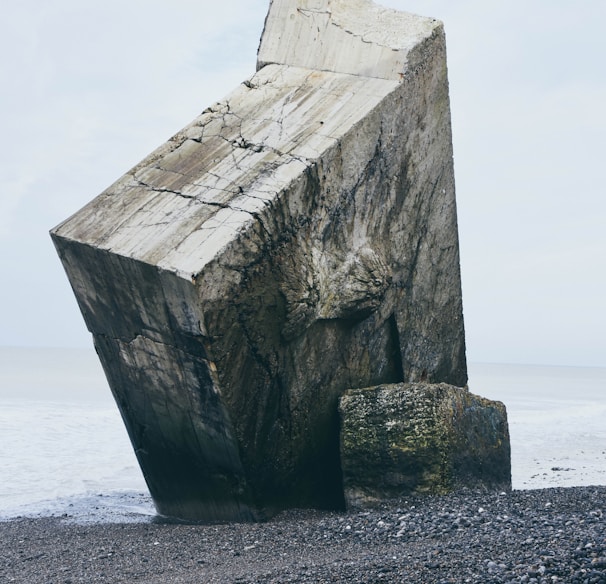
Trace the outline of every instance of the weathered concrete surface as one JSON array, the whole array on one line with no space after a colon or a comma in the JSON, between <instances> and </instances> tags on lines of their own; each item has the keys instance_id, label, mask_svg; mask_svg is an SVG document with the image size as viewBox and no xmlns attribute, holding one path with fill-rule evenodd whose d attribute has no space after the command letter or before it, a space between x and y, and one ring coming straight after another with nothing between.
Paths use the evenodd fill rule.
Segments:
<instances>
[{"instance_id":1,"label":"weathered concrete surface","mask_svg":"<svg viewBox=\"0 0 606 584\"><path fill-rule=\"evenodd\" d=\"M511 489L510 445L506 411L503 404L473 395L467 389L444 384L411 383L381 386L347 391L340 399L339 408L341 419L341 457L345 496L348 506L364 506L382 500L410 494L443 494L454 489L463 487L501 489Z\"/></svg>"},{"instance_id":2,"label":"weathered concrete surface","mask_svg":"<svg viewBox=\"0 0 606 584\"><path fill-rule=\"evenodd\" d=\"M264 34L259 48L257 64L258 69L273 63L400 81L406 73L423 64L425 43L432 35L441 33L441 25L436 20L382 7L367 0L272 0L272 5L266 20Z\"/></svg>"},{"instance_id":3,"label":"weathered concrete surface","mask_svg":"<svg viewBox=\"0 0 606 584\"><path fill-rule=\"evenodd\" d=\"M360 61L355 49L347 72L331 71L328 61L319 70L282 63L267 64L220 103L211 107L84 208L53 230L52 236L97 349L159 513L190 519L252 519L258 510L307 505L337 507L343 505L339 448L337 400L345 389L406 381L446 382L463 387L467 382L444 35L440 22L408 15L386 21L363 44L384 45L375 37L381 29L391 43L400 38L396 64L383 69ZM276 13L285 3L273 0L261 46L264 61L273 61ZM368 22L375 10L370 2L359 2L353 24ZM312 5L311 0L297 0L301 15ZM300 51L330 52L326 43L318 50L305 44ZM322 5L341 10L346 3L326 1ZM343 36L359 47L359 33Z\"/></svg>"}]
</instances>

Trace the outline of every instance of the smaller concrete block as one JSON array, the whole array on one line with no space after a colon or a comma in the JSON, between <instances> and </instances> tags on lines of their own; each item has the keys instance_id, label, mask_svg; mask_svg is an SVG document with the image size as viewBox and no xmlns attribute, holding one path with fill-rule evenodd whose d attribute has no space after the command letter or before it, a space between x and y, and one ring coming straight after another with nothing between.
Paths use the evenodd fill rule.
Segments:
<instances>
[{"instance_id":1,"label":"smaller concrete block","mask_svg":"<svg viewBox=\"0 0 606 584\"><path fill-rule=\"evenodd\" d=\"M441 494L463 487L505 489L511 489L510 445L506 409L502 403L488 400L472 394L467 389L445 384L412 383L387 385L347 391L340 399L339 408L341 419L341 454L345 499L349 507L364 506L382 500L410 494Z\"/></svg>"}]
</instances>

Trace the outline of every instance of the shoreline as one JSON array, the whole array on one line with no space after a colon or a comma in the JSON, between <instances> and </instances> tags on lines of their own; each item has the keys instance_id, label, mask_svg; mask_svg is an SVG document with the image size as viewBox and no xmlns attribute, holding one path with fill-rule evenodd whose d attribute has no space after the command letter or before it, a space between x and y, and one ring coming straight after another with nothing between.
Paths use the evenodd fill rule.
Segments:
<instances>
[{"instance_id":1,"label":"shoreline","mask_svg":"<svg viewBox=\"0 0 606 584\"><path fill-rule=\"evenodd\" d=\"M68 517L16 518L0 522L0 581L33 584L90 582L201 583L364 582L454 583L567 582L606 583L606 485L492 492L461 491L442 496L410 497L388 502L372 509L331 512L308 510L289 510L264 523L193 525L157 522L82 523Z\"/></svg>"}]
</instances>

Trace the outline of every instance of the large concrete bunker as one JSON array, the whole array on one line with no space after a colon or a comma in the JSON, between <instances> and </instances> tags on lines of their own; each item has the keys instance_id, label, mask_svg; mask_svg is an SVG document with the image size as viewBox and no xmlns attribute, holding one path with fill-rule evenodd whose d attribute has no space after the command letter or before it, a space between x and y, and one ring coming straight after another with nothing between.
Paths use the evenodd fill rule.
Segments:
<instances>
[{"instance_id":1,"label":"large concrete bunker","mask_svg":"<svg viewBox=\"0 0 606 584\"><path fill-rule=\"evenodd\" d=\"M52 235L98 353L159 513L191 520L250 520L265 512L290 506L343 507L344 501L340 456L338 400L346 390L406 382L445 383L464 388L467 382L444 30L439 21L381 8L366 0L272 0L258 55L258 71L223 100L207 110L81 210L53 230Z\"/></svg>"}]
</instances>

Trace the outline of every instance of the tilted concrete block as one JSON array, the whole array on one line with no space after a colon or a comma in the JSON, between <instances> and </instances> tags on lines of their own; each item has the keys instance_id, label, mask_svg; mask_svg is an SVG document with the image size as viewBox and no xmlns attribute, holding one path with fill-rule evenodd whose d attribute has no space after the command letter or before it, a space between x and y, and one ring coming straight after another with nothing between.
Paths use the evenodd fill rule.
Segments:
<instances>
[{"instance_id":1,"label":"tilted concrete block","mask_svg":"<svg viewBox=\"0 0 606 584\"><path fill-rule=\"evenodd\" d=\"M421 379L463 386L467 383L445 45L441 22L379 8L368 1L272 0L261 44L258 72L205 112L51 233L85 319L158 510L163 514L194 520L253 519L265 512L290 506L340 507L344 504L340 465L337 401L346 389Z\"/></svg>"}]
</instances>

